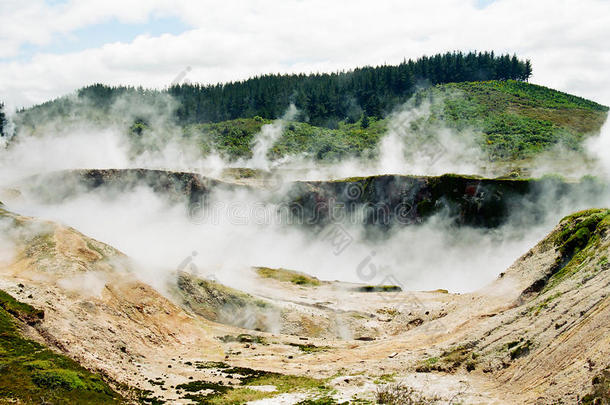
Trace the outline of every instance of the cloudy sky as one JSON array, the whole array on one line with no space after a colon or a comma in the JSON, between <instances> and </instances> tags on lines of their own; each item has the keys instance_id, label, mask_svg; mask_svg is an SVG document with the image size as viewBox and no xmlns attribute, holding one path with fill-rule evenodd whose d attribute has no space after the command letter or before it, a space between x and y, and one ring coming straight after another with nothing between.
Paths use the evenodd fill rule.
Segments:
<instances>
[{"instance_id":1,"label":"cloudy sky","mask_svg":"<svg viewBox=\"0 0 610 405\"><path fill-rule=\"evenodd\" d=\"M376 0L226 0L222 1L192 0L0 0L0 99L12 108L32 105L70 92L85 85L98 82L164 88L177 79L206 83L243 79L260 73L332 71L360 66L399 62L403 59L453 50L492 50L532 59L534 70L532 81L610 105L610 0Z\"/></svg>"}]
</instances>

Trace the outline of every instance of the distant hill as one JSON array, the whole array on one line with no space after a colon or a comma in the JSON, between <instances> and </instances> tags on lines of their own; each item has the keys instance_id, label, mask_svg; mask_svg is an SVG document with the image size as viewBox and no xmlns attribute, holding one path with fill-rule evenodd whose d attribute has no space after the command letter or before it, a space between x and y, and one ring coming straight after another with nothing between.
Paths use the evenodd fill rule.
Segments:
<instances>
[{"instance_id":1,"label":"distant hill","mask_svg":"<svg viewBox=\"0 0 610 405\"><path fill-rule=\"evenodd\" d=\"M544 87L519 81L502 81L470 82L442 84L416 93L411 107L421 106L425 102L431 103L430 112L426 122L420 123L417 130L430 133L435 125L452 128L458 131L471 131L479 135L476 140L492 160L510 160L531 157L558 144L568 149L579 150L585 137L600 130L609 108L588 100ZM342 122L334 129L313 126L302 122L291 122L285 126L282 137L275 143L270 152L272 158L293 154L304 154L323 160L374 153L380 139L386 132L391 118L380 119L370 118L365 128L361 119L354 123ZM204 150L216 149L233 157L247 157L251 155L251 145L255 135L268 120L260 118L244 118L216 123L186 125L185 130L190 137L198 137Z\"/></svg>"},{"instance_id":2,"label":"distant hill","mask_svg":"<svg viewBox=\"0 0 610 405\"><path fill-rule=\"evenodd\" d=\"M284 127L282 135L268 152L271 159L298 153L322 161L352 156L375 156L379 140L386 133L394 113L401 110L426 106L429 110L425 118L411 124L411 129L427 136L441 126L472 136L492 161L508 161L527 158L561 144L564 148L579 151L584 137L598 131L606 118L608 107L583 98L525 82L531 73L531 63L506 55L496 56L492 53L448 53L404 62L395 66L364 67L347 72L305 75L267 75L239 82L207 86L184 84L163 90L95 85L81 89L76 93L20 111L14 120L19 127L34 134L50 125L62 128L81 121L102 126L114 124L124 128L135 140L144 140L152 128L167 133L177 129L206 152L216 150L230 159L250 157L254 138L264 125L283 115L290 103L295 103L299 113Z\"/></svg>"},{"instance_id":3,"label":"distant hill","mask_svg":"<svg viewBox=\"0 0 610 405\"><path fill-rule=\"evenodd\" d=\"M207 123L258 116L268 119L280 118L292 102L300 112L299 120L318 126L335 128L340 121L354 122L364 115L379 118L384 117L413 95L418 88L443 83L481 80L527 80L533 71L530 62L520 60L514 55L496 55L492 52L467 53L453 52L404 61L397 65L369 66L343 72L307 74L272 74L255 77L242 81L210 85L180 84L160 92L171 95L178 103L175 112L176 121L181 124ZM90 106L99 109L108 109L119 97L129 95L150 104L158 92L132 87L111 87L99 84L79 89L76 100L65 98L42 104L22 112L24 120L32 122L40 111L58 113L65 112L75 102L86 100Z\"/></svg>"}]
</instances>

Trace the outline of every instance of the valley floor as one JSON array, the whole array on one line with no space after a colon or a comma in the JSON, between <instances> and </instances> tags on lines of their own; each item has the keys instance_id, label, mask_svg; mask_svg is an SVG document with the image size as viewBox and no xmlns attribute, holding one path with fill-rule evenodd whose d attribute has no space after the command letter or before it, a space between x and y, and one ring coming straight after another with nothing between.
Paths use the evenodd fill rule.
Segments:
<instances>
[{"instance_id":1,"label":"valley floor","mask_svg":"<svg viewBox=\"0 0 610 405\"><path fill-rule=\"evenodd\" d=\"M402 291L394 286L371 286L321 280L285 269L243 268L243 277L254 281L241 290L180 271L173 272L170 287L162 292L136 278L132 270L133 262L121 252L65 226L0 210L3 236L12 242L15 253L0 262L0 288L22 303L44 311L44 318L30 323L13 314L22 335L72 359L99 375L128 402L154 403L279 404L375 403L407 403L405 397L425 403L503 404L607 403L610 348L610 262L610 213L606 210L591 210L565 218L554 231L485 288L469 294L452 294L442 290L425 292ZM35 402L4 392L2 401ZM0 380L7 378L0 367ZM6 356L0 351L0 365Z\"/></svg>"}]
</instances>

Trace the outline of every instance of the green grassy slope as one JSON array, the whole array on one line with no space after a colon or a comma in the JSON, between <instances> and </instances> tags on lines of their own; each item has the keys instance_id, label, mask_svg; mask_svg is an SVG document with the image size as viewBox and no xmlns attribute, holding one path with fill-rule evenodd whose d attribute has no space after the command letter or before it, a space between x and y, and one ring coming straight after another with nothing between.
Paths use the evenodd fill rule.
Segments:
<instances>
[{"instance_id":1,"label":"green grassy slope","mask_svg":"<svg viewBox=\"0 0 610 405\"><path fill-rule=\"evenodd\" d=\"M17 319L31 324L41 320L43 312L16 300L5 292L0 290L0 403L11 403L36 404L44 403L63 404L109 404L124 403L123 398L109 387L100 376L92 373L67 357L56 353L36 342L23 337L19 330Z\"/></svg>"},{"instance_id":2,"label":"green grassy slope","mask_svg":"<svg viewBox=\"0 0 610 405\"><path fill-rule=\"evenodd\" d=\"M430 115L425 121L417 121L414 130L429 133L441 126L475 133L480 145L492 160L509 160L527 158L560 144L568 149L579 150L585 137L600 130L609 108L585 99L533 84L509 80L499 81L453 83L433 87L419 92L410 106L420 106L427 102L431 102ZM317 127L301 122L290 122L286 124L282 137L275 143L270 152L271 159L300 153L319 160L329 160L349 156L374 155L380 138L385 134L391 118L372 120L367 128L363 128L361 122L351 123L341 122L336 129ZM272 122L256 117L251 119L239 119L217 123L192 125L185 128L185 134L198 140L203 150L208 151L215 149L233 158L250 157L253 138L263 125Z\"/></svg>"},{"instance_id":3,"label":"green grassy slope","mask_svg":"<svg viewBox=\"0 0 610 405\"><path fill-rule=\"evenodd\" d=\"M352 124L340 123L338 129L332 129L314 126L301 122L289 122L284 126L282 135L269 152L270 158L275 159L288 155L304 154L317 160L330 160L347 156L357 156L373 151L378 141L385 132L386 124L385 120L376 121L372 120L369 127L363 130L358 122ZM261 129L263 125L272 123L272 121L258 118L239 119L217 123L190 125L184 129L186 137L195 138L204 152L208 152L214 149L224 154L230 158L246 158L250 157L255 136Z\"/></svg>"},{"instance_id":4,"label":"green grassy slope","mask_svg":"<svg viewBox=\"0 0 610 405\"><path fill-rule=\"evenodd\" d=\"M499 81L455 83L435 87L420 96L442 96L442 109L436 109L435 113L451 126L461 129L469 127L483 132L485 138L481 140L493 159L510 159L527 157L545 150L559 143L570 149L578 150L584 137L600 130L609 108L588 100L544 87L527 83L509 80Z\"/></svg>"}]
</instances>

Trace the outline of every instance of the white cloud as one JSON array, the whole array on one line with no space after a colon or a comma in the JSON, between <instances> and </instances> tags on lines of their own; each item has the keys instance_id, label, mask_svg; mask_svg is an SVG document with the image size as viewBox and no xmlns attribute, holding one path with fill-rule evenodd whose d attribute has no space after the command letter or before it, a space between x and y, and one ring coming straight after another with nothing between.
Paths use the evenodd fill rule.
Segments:
<instances>
[{"instance_id":1,"label":"white cloud","mask_svg":"<svg viewBox=\"0 0 610 405\"><path fill-rule=\"evenodd\" d=\"M43 0L30 0L26 2L15 0L4 0L0 5L0 46L3 50L3 57L10 57L15 55L22 44L46 45L57 35L66 35L75 30L86 26L103 22L113 18L125 23L133 23L145 21L151 13L161 11L170 12L169 2L160 0L138 1L129 0L125 1L113 0L74 0L54 5L50 5Z\"/></svg>"},{"instance_id":2,"label":"white cloud","mask_svg":"<svg viewBox=\"0 0 610 405\"><path fill-rule=\"evenodd\" d=\"M179 35L140 36L128 43L110 43L101 47L63 55L39 54L27 61L11 60L0 63L0 88L2 96L10 106L20 106L40 102L95 82L165 87L188 65L194 69L188 73L188 80L209 83L246 78L259 73L325 71L350 68L366 64L395 63L403 59L452 50L491 50L514 53L533 60L534 82L610 104L610 48L606 45L610 39L610 2L598 0L539 0L535 2L520 0L499 0L483 9L476 8L476 1L447 0L443 1L384 1L336 0L332 2L317 0L262 0L211 2L148 0L116 1L72 1L53 9L41 1L19 2L9 0L0 10L0 44L9 58L24 43L47 44L55 35L66 35L79 28L113 18L126 22L143 21L153 15L175 15L194 28Z\"/></svg>"}]
</instances>

